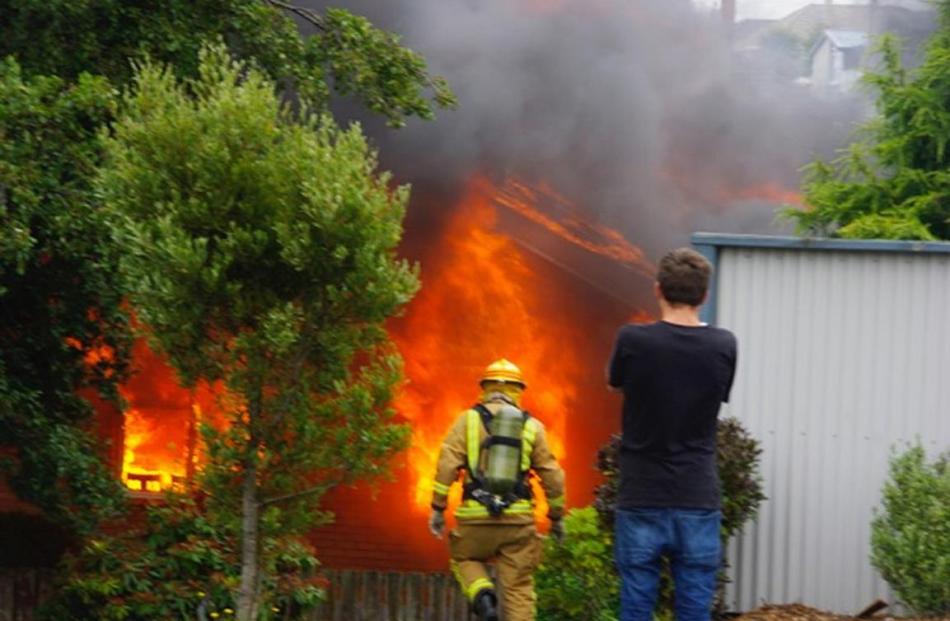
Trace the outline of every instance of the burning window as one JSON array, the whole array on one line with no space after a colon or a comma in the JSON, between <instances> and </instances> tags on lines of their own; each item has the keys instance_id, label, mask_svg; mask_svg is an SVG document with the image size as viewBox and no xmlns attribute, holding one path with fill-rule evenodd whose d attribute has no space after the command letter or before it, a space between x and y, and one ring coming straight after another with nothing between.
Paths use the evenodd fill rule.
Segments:
<instances>
[{"instance_id":1,"label":"burning window","mask_svg":"<svg viewBox=\"0 0 950 621\"><path fill-rule=\"evenodd\" d=\"M198 428L214 411L215 396L213 391L203 385L193 390L181 388L173 369L141 340L133 347L133 376L120 390L126 405L124 425L122 480L130 490L145 492L159 492L172 488L181 488L192 478L199 459Z\"/></svg>"}]
</instances>

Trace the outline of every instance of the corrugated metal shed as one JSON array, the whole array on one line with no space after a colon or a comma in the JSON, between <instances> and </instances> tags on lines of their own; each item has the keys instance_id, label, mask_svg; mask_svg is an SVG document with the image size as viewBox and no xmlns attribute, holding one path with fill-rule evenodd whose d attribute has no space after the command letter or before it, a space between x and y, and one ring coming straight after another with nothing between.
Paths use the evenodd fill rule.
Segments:
<instances>
[{"instance_id":1,"label":"corrugated metal shed","mask_svg":"<svg viewBox=\"0 0 950 621\"><path fill-rule=\"evenodd\" d=\"M738 417L763 444L762 470L767 497L758 518L729 550L732 577L731 604L738 610L748 610L762 603L801 603L852 615L879 596L891 600L891 592L869 564L870 525L893 447L919 438L932 455L950 448L950 403L946 397L950 370L950 243L819 240L697 233L692 244L713 261L717 268L706 320L734 331L739 340L739 367L731 402L722 413Z\"/></svg>"}]
</instances>

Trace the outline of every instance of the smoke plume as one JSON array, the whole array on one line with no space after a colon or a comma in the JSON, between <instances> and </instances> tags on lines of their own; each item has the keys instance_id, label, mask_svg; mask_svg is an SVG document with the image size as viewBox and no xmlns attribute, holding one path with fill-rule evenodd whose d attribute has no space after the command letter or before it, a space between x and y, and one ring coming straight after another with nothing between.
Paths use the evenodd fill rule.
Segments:
<instances>
[{"instance_id":1,"label":"smoke plume","mask_svg":"<svg viewBox=\"0 0 950 621\"><path fill-rule=\"evenodd\" d=\"M817 100L805 88L772 70L765 50L740 59L732 54L728 32L717 13L700 12L687 0L347 0L342 5L403 36L405 43L424 54L434 72L446 76L461 100L459 110L441 113L436 123L415 122L400 132L377 131L372 120L368 125L380 145L385 165L414 184L421 206L432 192L442 195L464 184L475 171L499 181L511 175L533 182L545 181L582 208L592 219L618 230L653 256L672 245L683 245L698 227L726 232L776 232L775 210L798 185L800 167L818 154L828 155L846 138L855 114L854 103ZM429 207L415 207L429 220L438 218Z\"/></svg>"}]
</instances>

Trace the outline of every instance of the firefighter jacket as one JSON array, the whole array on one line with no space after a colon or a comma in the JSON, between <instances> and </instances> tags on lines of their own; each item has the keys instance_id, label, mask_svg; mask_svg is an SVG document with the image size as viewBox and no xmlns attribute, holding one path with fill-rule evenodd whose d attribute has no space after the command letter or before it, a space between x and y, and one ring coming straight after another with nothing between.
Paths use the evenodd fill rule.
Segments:
<instances>
[{"instance_id":1,"label":"firefighter jacket","mask_svg":"<svg viewBox=\"0 0 950 621\"><path fill-rule=\"evenodd\" d=\"M462 413L455 422L442 443L438 461L432 499L432 508L445 510L450 486L462 476L464 484L469 481L471 468L485 458L486 451L479 450L489 434L476 410L472 409ZM561 519L564 511L565 490L564 473L548 446L544 427L536 418L530 417L526 420L522 436L521 471L536 475L547 498L549 507L548 516L551 520ZM498 517L491 516L486 507L473 499L465 499L456 511L456 519L472 524L487 523L517 524L534 522L534 500L523 499L513 503ZM484 404L493 416L504 403L491 401Z\"/></svg>"}]
</instances>

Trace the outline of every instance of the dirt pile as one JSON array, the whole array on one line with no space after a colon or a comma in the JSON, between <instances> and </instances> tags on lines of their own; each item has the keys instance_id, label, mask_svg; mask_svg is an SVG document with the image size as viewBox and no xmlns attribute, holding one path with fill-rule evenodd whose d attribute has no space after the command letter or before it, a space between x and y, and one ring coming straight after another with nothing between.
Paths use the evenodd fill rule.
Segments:
<instances>
[{"instance_id":1,"label":"dirt pile","mask_svg":"<svg viewBox=\"0 0 950 621\"><path fill-rule=\"evenodd\" d=\"M838 615L812 608L799 604L776 606L764 606L756 610L737 617L734 621L854 621L860 619L875 621L950 621L950 617L896 617L880 613L872 616L856 617Z\"/></svg>"}]
</instances>

